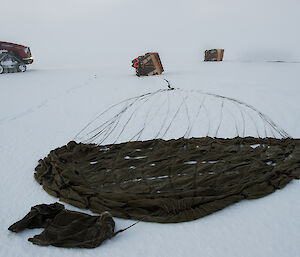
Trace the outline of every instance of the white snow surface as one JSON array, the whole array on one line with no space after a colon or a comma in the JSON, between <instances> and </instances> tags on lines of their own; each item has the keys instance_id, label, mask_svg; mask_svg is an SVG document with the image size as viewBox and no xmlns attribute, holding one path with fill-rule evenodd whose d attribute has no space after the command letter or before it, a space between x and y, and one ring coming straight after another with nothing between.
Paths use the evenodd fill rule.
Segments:
<instances>
[{"instance_id":1,"label":"white snow surface","mask_svg":"<svg viewBox=\"0 0 300 257\"><path fill-rule=\"evenodd\" d=\"M6 230L10 225L23 217L36 204L56 202L56 198L49 196L32 177L39 159L43 158L53 149L69 142L97 114L112 105L128 98L167 87L162 78L168 79L172 86L184 90L199 90L241 100L253 106L269 117L294 138L300 138L299 73L300 69L299 26L299 1L294 0L210 1L181 1L93 0L13 1L3 0L1 4L1 20L10 22L0 24L0 40L19 43L30 46L35 60L25 73L8 74L0 75L0 170L1 174L0 191L0 256L7 257L23 256L103 256L164 256L249 257L258 256L267 257L300 256L299 234L300 226L300 182L295 180L283 189L261 199L240 202L206 217L190 222L175 224L159 224L142 222L95 249L65 249L53 247L40 247L27 242L27 238L39 233L41 229L29 230L16 234ZM131 67L131 59L148 51L159 51L165 71L161 76L138 78ZM224 63L203 63L203 51L208 48L225 48ZM116 218L116 229L121 229L134 222ZM222 130L224 138L231 128L225 126ZM79 210L66 203L68 209ZM214 114L213 102L209 109ZM195 132L192 136L204 136Z\"/></svg>"}]
</instances>

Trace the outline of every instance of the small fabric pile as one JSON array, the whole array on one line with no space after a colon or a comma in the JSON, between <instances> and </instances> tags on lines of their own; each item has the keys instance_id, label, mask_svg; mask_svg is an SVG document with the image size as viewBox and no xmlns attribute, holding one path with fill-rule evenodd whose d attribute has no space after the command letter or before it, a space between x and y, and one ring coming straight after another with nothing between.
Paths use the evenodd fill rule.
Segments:
<instances>
[{"instance_id":1,"label":"small fabric pile","mask_svg":"<svg viewBox=\"0 0 300 257\"><path fill-rule=\"evenodd\" d=\"M114 237L118 232L114 232L115 224L110 213L106 212L103 213L98 216L92 216L87 214L65 209L64 205L57 203L52 204L43 204L32 207L29 213L21 220L11 225L8 229L13 232L20 232L26 229L41 228L45 228L45 230L40 234L28 239L28 240L34 244L44 246L53 245L53 246L69 248L75 247L84 248L94 248L102 244L107 239Z\"/></svg>"}]
</instances>

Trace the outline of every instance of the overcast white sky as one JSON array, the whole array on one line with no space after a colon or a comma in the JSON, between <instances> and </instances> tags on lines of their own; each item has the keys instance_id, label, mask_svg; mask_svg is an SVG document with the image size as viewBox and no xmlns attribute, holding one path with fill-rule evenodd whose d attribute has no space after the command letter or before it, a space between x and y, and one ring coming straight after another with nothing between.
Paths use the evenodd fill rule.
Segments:
<instances>
[{"instance_id":1,"label":"overcast white sky","mask_svg":"<svg viewBox=\"0 0 300 257\"><path fill-rule=\"evenodd\" d=\"M206 48L225 48L225 60L277 60L300 61L300 37L298 31L300 20L299 12L300 2L296 0L263 0L248 0L244 1L232 0L211 0L207 1L191 0L180 1L168 0L161 1L157 0L149 1L147 9L143 0L76 0L59 0L45 1L37 0L17 1L1 0L1 9L6 9L1 14L2 21L8 22L0 27L1 40L16 42L31 46L33 53L42 64L55 64L62 55L65 61L75 62L79 59L95 63L102 62L113 65L117 57L121 62L152 50L158 51L166 58L175 61L175 56L180 56L187 61L198 61ZM23 17L23 21L20 25L20 19L14 16Z\"/></svg>"}]
</instances>

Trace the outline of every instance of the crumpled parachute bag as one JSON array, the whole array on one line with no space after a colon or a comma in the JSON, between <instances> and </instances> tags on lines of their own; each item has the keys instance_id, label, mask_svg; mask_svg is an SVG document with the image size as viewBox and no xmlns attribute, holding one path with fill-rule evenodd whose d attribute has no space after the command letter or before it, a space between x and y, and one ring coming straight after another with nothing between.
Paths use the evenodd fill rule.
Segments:
<instances>
[{"instance_id":1,"label":"crumpled parachute bag","mask_svg":"<svg viewBox=\"0 0 300 257\"><path fill-rule=\"evenodd\" d=\"M71 248L75 247L82 248L94 248L102 244L107 239L114 237L118 232L114 233L115 224L111 216L107 211L98 216L93 216L83 213L74 211L66 210L63 204L55 203L53 204L42 204L32 207L29 213L24 218L10 226L9 230L13 232L20 232L26 229L41 228L45 228L43 232L27 240L37 245L44 246L52 245L59 247Z\"/></svg>"}]
</instances>

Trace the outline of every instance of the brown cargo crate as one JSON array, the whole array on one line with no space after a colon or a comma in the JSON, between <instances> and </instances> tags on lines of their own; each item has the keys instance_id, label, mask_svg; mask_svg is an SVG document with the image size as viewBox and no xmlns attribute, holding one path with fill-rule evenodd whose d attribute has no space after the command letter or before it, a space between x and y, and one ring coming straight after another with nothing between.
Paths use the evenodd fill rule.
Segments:
<instances>
[{"instance_id":1,"label":"brown cargo crate","mask_svg":"<svg viewBox=\"0 0 300 257\"><path fill-rule=\"evenodd\" d=\"M164 70L158 53L156 52L149 52L142 56L140 56L132 60L132 65L136 70L136 75L139 76L146 76L157 75L161 74Z\"/></svg>"},{"instance_id":2,"label":"brown cargo crate","mask_svg":"<svg viewBox=\"0 0 300 257\"><path fill-rule=\"evenodd\" d=\"M204 61L222 61L223 59L224 53L224 49L212 49L210 50L206 50L205 53L205 57Z\"/></svg>"}]
</instances>

